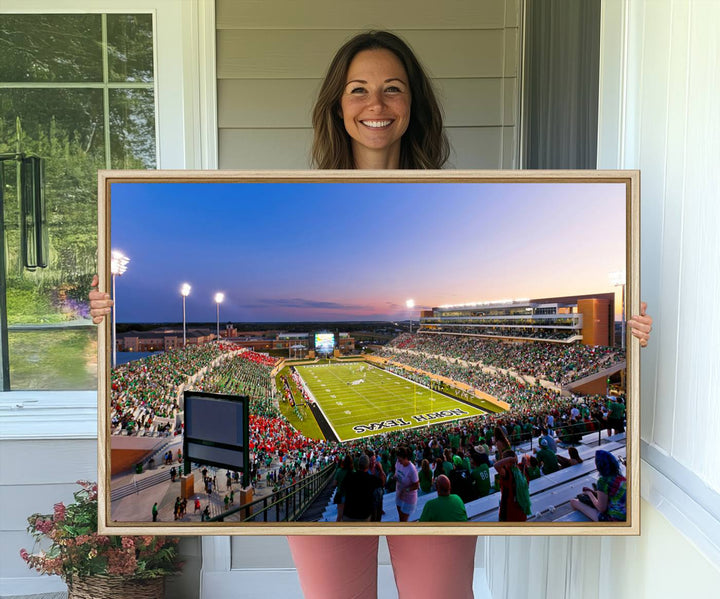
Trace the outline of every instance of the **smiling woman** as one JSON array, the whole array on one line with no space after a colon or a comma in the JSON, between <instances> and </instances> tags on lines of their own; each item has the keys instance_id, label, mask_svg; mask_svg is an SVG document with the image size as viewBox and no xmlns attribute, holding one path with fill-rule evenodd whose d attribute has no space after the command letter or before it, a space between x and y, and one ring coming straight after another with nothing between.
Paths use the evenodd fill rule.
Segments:
<instances>
[{"instance_id":1,"label":"smiling woman","mask_svg":"<svg viewBox=\"0 0 720 599\"><path fill-rule=\"evenodd\" d=\"M338 51L331 63L321 87L312 118L314 133L312 157L315 166L322 169L344 169L363 168L440 169L449 157L449 145L442 127L442 115L431 83L422 66L404 41L389 32L377 31L356 35Z\"/></svg>"},{"instance_id":2,"label":"smiling woman","mask_svg":"<svg viewBox=\"0 0 720 599\"><path fill-rule=\"evenodd\" d=\"M357 54L349 66L347 77L348 81L341 99L341 113L346 131L352 139L351 145L356 168L386 169L391 164L399 164L400 159L401 139L408 127L410 115L411 96L406 73L399 59L389 50L378 49L364 51Z\"/></svg>"}]
</instances>

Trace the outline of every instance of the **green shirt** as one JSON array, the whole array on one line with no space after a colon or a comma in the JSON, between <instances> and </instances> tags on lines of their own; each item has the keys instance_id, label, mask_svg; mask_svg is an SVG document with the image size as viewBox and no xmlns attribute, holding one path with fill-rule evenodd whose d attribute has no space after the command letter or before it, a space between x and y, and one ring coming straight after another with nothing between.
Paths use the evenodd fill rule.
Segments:
<instances>
[{"instance_id":1,"label":"green shirt","mask_svg":"<svg viewBox=\"0 0 720 599\"><path fill-rule=\"evenodd\" d=\"M459 434L452 433L449 436L450 445L452 449L457 449L461 446L460 445L461 438Z\"/></svg>"},{"instance_id":2,"label":"green shirt","mask_svg":"<svg viewBox=\"0 0 720 599\"><path fill-rule=\"evenodd\" d=\"M471 471L471 476L474 486L480 497L483 497L488 495L490 491L490 476L488 464L482 464Z\"/></svg>"},{"instance_id":3,"label":"green shirt","mask_svg":"<svg viewBox=\"0 0 720 599\"><path fill-rule=\"evenodd\" d=\"M468 520L466 511L462 499L457 495L452 494L448 496L439 496L435 499L428 501L425 505L420 520L422 522L459 522Z\"/></svg>"},{"instance_id":4,"label":"green shirt","mask_svg":"<svg viewBox=\"0 0 720 599\"><path fill-rule=\"evenodd\" d=\"M560 468L556 454L547 448L542 448L537 452L536 456L538 460L542 465L542 472L546 475L558 471Z\"/></svg>"},{"instance_id":5,"label":"green shirt","mask_svg":"<svg viewBox=\"0 0 720 599\"><path fill-rule=\"evenodd\" d=\"M625 406L620 402L610 401L608 405L609 414L610 418L617 419L623 419L625 415Z\"/></svg>"},{"instance_id":6,"label":"green shirt","mask_svg":"<svg viewBox=\"0 0 720 599\"><path fill-rule=\"evenodd\" d=\"M431 489L432 485L432 472L428 475L421 469L418 473L420 488L424 493L429 493Z\"/></svg>"},{"instance_id":7,"label":"green shirt","mask_svg":"<svg viewBox=\"0 0 720 599\"><path fill-rule=\"evenodd\" d=\"M540 468L536 466L537 467L528 467L527 472L527 476L528 480L533 480L539 478L540 478L541 474Z\"/></svg>"}]
</instances>

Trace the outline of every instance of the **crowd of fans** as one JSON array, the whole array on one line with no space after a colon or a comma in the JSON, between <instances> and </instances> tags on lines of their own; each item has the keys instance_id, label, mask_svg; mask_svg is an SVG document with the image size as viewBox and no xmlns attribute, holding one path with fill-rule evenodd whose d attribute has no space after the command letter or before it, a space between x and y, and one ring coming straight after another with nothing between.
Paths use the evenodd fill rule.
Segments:
<instances>
[{"instance_id":1,"label":"crowd of fans","mask_svg":"<svg viewBox=\"0 0 720 599\"><path fill-rule=\"evenodd\" d=\"M528 375L562 385L569 383L625 360L625 352L621 348L578 344L563 345L554 343L498 341L460 335L449 335L421 333L413 335L404 334L393 340L378 355L392 359L401 353L395 350L412 350L429 357L434 356L475 363L511 370L522 375Z\"/></svg>"},{"instance_id":2,"label":"crowd of fans","mask_svg":"<svg viewBox=\"0 0 720 599\"><path fill-rule=\"evenodd\" d=\"M447 327L438 327L448 333L460 333L470 335L475 335L508 338L535 339L541 339L559 341L568 341L574 336L579 334L577 330L566 328L556 328L540 329L536 327L529 327L515 326L511 327L489 326L476 327L468 326L457 326Z\"/></svg>"},{"instance_id":3,"label":"crowd of fans","mask_svg":"<svg viewBox=\"0 0 720 599\"><path fill-rule=\"evenodd\" d=\"M178 395L180 388L224 354L239 351L233 344L216 344L194 345L157 354L116 367L111 372L110 416L113 433L137 434L139 432L171 432L179 409ZM163 419L161 425L156 422L157 418Z\"/></svg>"},{"instance_id":4,"label":"crowd of fans","mask_svg":"<svg viewBox=\"0 0 720 599\"><path fill-rule=\"evenodd\" d=\"M446 475L454 493L466 502L497 490L517 490L518 478L512 466L492 478L490 466L511 456L504 454L533 437L573 445L585 433L609 427L611 432L620 432L624 415L622 399L609 402L604 396L564 397L554 390L464 362L487 362L505 368L518 369L528 359L526 370L555 374L549 363L556 359L565 374L589 367L592 356L603 363L620 358L608 348L574 349L568 354L553 354L550 348L530 350L506 343L493 345L500 358L491 353L490 342L436 335L403 335L379 353L390 360L425 372L412 374L396 365L387 367L429 386L438 383L429 374L444 376L508 401L512 409L501 414L487 414L463 420L388 432L370 438L338 443L306 438L281 414L273 392L272 372L278 361L270 357L221 344L186 348L147 358L116 369L113 373L113 423L131 431L160 415L171 416L178 410L177 389L181 385L212 392L250 395L251 481L256 484L263 468L267 482L277 489L292 484L332 462L357 470L361 455L372 453L371 472L383 472L382 490L395 492L399 481L405 483L409 464L419 472L417 493L435 491L439 475ZM515 460L516 468L528 481L555 468L551 458L541 453ZM399 446L407 450L407 464L400 479L397 468ZM572 465L573 455L556 460L558 467ZM546 450L549 442L540 446L540 451ZM440 489L447 492L444 479ZM137 412L149 415L144 420Z\"/></svg>"},{"instance_id":5,"label":"crowd of fans","mask_svg":"<svg viewBox=\"0 0 720 599\"><path fill-rule=\"evenodd\" d=\"M250 397L250 412L255 415L273 417L279 414L273 402L273 385L270 373L277 363L276 359L251 351L244 351L233 355L208 371L190 387L194 390L235 395L246 395Z\"/></svg>"}]
</instances>

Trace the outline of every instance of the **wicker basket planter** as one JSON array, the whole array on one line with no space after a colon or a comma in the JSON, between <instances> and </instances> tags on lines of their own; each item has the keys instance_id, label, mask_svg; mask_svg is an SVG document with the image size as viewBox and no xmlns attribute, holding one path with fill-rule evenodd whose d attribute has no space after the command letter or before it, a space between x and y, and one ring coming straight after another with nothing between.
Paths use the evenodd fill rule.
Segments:
<instances>
[{"instance_id":1,"label":"wicker basket planter","mask_svg":"<svg viewBox=\"0 0 720 599\"><path fill-rule=\"evenodd\" d=\"M147 579L140 579L118 576L91 576L84 578L76 578L68 583L68 599L164 599L165 577Z\"/></svg>"}]
</instances>

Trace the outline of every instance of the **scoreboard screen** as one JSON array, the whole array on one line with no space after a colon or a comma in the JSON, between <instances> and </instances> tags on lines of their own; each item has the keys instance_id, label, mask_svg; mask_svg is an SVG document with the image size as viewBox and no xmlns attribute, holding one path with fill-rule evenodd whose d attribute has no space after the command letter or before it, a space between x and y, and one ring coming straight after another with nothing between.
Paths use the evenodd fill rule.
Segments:
<instances>
[{"instance_id":1,"label":"scoreboard screen","mask_svg":"<svg viewBox=\"0 0 720 599\"><path fill-rule=\"evenodd\" d=\"M331 354L335 347L335 335L332 333L316 333L314 345L315 345L315 352L323 354Z\"/></svg>"}]
</instances>

